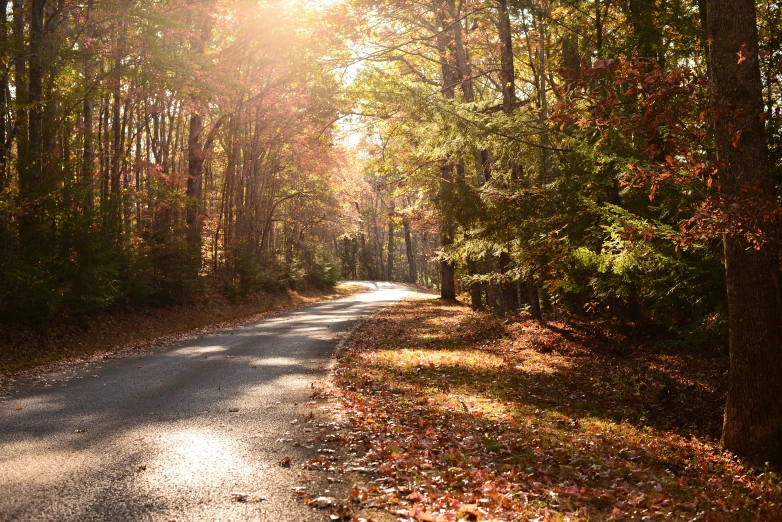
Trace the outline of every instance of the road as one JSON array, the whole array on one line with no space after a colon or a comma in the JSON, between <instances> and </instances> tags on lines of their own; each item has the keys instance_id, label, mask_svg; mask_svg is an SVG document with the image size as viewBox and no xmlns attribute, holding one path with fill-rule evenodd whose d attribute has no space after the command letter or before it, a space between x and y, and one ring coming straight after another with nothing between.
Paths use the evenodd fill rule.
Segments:
<instances>
[{"instance_id":1,"label":"road","mask_svg":"<svg viewBox=\"0 0 782 522\"><path fill-rule=\"evenodd\" d=\"M173 345L153 353L108 362L53 385L23 388L0 402L0 521L165 521L232 520L289 521L320 520L324 517L294 498L291 489L299 484L300 465L291 440L323 427L304 428L303 413L316 408L310 401L312 383L328 377L335 337L348 331L361 318L413 293L411 289L389 283L375 283L371 291L338 300L324 302ZM277 462L286 455L294 458L293 467L281 467ZM247 494L246 502L231 501L233 491Z\"/></svg>"}]
</instances>

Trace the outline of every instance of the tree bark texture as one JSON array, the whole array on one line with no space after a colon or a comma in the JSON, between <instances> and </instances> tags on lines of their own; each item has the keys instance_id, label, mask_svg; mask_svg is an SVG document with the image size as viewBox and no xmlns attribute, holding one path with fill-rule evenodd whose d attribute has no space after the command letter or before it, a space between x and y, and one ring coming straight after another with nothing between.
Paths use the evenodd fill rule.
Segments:
<instances>
[{"instance_id":1,"label":"tree bark texture","mask_svg":"<svg viewBox=\"0 0 782 522\"><path fill-rule=\"evenodd\" d=\"M503 98L503 113L510 114L513 109L515 101L515 74L513 61L512 32L508 4L507 0L499 0L499 21L498 26L501 48L501 75Z\"/></svg>"},{"instance_id":2,"label":"tree bark texture","mask_svg":"<svg viewBox=\"0 0 782 522\"><path fill-rule=\"evenodd\" d=\"M730 366L728 395L724 420L722 441L727 449L759 461L782 462L782 307L778 278L779 264L777 249L769 245L756 250L738 234L727 234L724 239L729 315ZM746 189L753 198L772 198L769 180L768 155L764 130L762 89L758 58L758 38L755 4L752 0L709 0L707 5L710 48L712 90L719 112L715 125L717 155L720 166L719 175L723 194L741 198ZM761 190L751 190L750 186L761 186Z\"/></svg>"}]
</instances>

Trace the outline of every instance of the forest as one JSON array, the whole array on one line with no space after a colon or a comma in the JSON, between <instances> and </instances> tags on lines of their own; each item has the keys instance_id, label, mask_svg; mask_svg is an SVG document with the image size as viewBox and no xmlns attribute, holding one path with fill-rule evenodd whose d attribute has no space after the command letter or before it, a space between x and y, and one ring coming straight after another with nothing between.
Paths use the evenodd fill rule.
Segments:
<instances>
[{"instance_id":1,"label":"forest","mask_svg":"<svg viewBox=\"0 0 782 522\"><path fill-rule=\"evenodd\" d=\"M324 0L304 2L254 0L4 0L0 30L0 323L45 328L72 321L88 326L110 311L184 305L213 288L232 300L293 288L329 288L342 279L398 281L425 286L501 318L526 315L542 324L553 321L640 325L662 332L680 346L730 355L722 444L730 450L760 462L782 462L782 299L779 288L782 146L782 4L769 0Z\"/></svg>"}]
</instances>

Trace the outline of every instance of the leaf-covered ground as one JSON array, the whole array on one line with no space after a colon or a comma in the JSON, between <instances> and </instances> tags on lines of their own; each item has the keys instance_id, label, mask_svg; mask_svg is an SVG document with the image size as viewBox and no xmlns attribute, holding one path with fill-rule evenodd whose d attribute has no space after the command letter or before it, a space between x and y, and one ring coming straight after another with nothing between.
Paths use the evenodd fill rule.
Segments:
<instances>
[{"instance_id":1,"label":"leaf-covered ground","mask_svg":"<svg viewBox=\"0 0 782 522\"><path fill-rule=\"evenodd\" d=\"M69 322L43 330L17 324L0 324L0 386L10 385L30 379L36 379L63 366L87 362L95 358L121 357L130 352L169 344L189 335L195 335L257 319L264 314L285 310L323 300L338 298L366 291L364 285L342 284L331 290L286 291L274 294L262 293L239 302L230 302L219 292L212 289L198 302L164 308L147 308L103 314L88 324L79 325Z\"/></svg>"},{"instance_id":2,"label":"leaf-covered ground","mask_svg":"<svg viewBox=\"0 0 782 522\"><path fill-rule=\"evenodd\" d=\"M353 464L377 471L381 479L352 491L353 505L382 508L396 519L434 521L477 520L595 521L599 520L782 521L782 481L773 470L756 468L719 449L718 443L727 363L723 356L655 344L638 333L627 336L582 324L540 326L524 319L502 323L479 311L425 297L401 303L366 322L344 347L336 373L336 385L353 425L350 447L358 460Z\"/></svg>"}]
</instances>

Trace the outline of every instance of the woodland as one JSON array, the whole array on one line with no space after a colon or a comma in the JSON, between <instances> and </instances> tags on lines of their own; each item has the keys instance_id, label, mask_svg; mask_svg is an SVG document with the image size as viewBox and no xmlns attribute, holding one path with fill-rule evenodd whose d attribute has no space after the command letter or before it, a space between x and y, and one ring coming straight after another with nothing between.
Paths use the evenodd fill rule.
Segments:
<instances>
[{"instance_id":1,"label":"woodland","mask_svg":"<svg viewBox=\"0 0 782 522\"><path fill-rule=\"evenodd\" d=\"M303 2L258 0L5 0L0 24L0 323L42 329L69 322L88 328L107 313L187 304L211 291L238 301L262 291L331 287L342 279L390 280L436 288L444 302L457 299L501 319L523 316L539 323L630 325L663 333L668 342L706 359L728 355L722 447L758 463L782 463L782 296L779 285L782 152L782 4L769 0L326 0Z\"/></svg>"}]
</instances>

